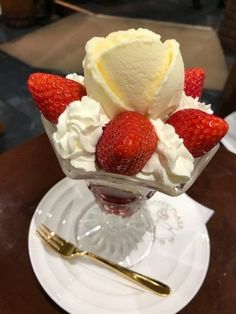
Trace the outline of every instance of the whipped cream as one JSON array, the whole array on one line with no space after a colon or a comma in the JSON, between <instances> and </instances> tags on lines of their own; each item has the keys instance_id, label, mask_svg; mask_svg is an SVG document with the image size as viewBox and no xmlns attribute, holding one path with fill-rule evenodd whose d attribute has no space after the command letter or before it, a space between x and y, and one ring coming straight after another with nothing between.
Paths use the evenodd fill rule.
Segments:
<instances>
[{"instance_id":1,"label":"whipped cream","mask_svg":"<svg viewBox=\"0 0 236 314\"><path fill-rule=\"evenodd\" d=\"M71 103L60 117L57 127L57 132L54 133L53 137L58 153L65 159L70 159L71 165L78 169L82 169L86 171L95 171L99 170L96 165L95 157L96 145L102 133L102 128L109 120L99 102L94 100L88 96L84 96L81 101L76 101ZM170 125L166 124L160 119L150 119L155 128L159 141L155 152L139 174L135 175L139 178L158 182L158 183L171 188L179 184L187 182L191 177L194 166L194 159L184 145L182 140L176 133L174 128ZM178 105L173 112L183 109L192 108L199 109L212 114L211 106L199 101L198 98L187 97L183 91ZM67 74L67 78L75 81L85 85L84 77L75 73Z\"/></svg>"},{"instance_id":2,"label":"whipped cream","mask_svg":"<svg viewBox=\"0 0 236 314\"><path fill-rule=\"evenodd\" d=\"M84 76L80 75L79 75L76 73L70 73L72 74L68 74L66 77L66 78L74 81L84 86L85 84L84 80Z\"/></svg>"},{"instance_id":3,"label":"whipped cream","mask_svg":"<svg viewBox=\"0 0 236 314\"><path fill-rule=\"evenodd\" d=\"M97 143L102 133L103 126L108 122L108 118L104 113L99 103L87 96L85 96L79 101L75 101L70 104L60 116L58 121L56 133L53 134L53 138L57 151L62 158L70 160L72 166L78 169L82 169L86 171L96 171L95 152Z\"/></svg>"},{"instance_id":4,"label":"whipped cream","mask_svg":"<svg viewBox=\"0 0 236 314\"><path fill-rule=\"evenodd\" d=\"M85 48L86 54L83 62L84 72L84 77L75 73L65 76L85 86L88 94L79 101L72 102L60 117L56 131L53 136L58 153L65 159L69 159L73 167L87 171L94 171L98 170L95 159L96 145L102 133L102 128L111 119L121 112L133 110L144 114L153 124L159 140L156 150L137 177L147 180L155 181L164 186L172 188L177 185L188 181L191 177L194 167L194 158L184 145L183 141L176 133L173 126L163 123L169 116L178 110L190 108L198 109L212 114L211 106L185 95L183 91L184 81L184 66L178 42L174 40L161 41L161 36L145 29L112 32L106 37L95 37L88 41Z\"/></svg>"},{"instance_id":5,"label":"whipped cream","mask_svg":"<svg viewBox=\"0 0 236 314\"><path fill-rule=\"evenodd\" d=\"M140 112L150 118L162 118L174 111L178 105L182 95L184 80L184 66L178 43L174 40L168 40L162 43L160 35L146 29L130 30L111 33L105 38L101 37L95 37L88 41L86 45L86 55L83 63L85 79L85 84L88 95L101 103L106 114L111 118L123 111L132 110Z\"/></svg>"},{"instance_id":6,"label":"whipped cream","mask_svg":"<svg viewBox=\"0 0 236 314\"><path fill-rule=\"evenodd\" d=\"M150 159L146 164L142 170L137 176L138 178L155 181L167 187L173 187L181 183L187 182L191 177L194 167L194 159L190 152L186 148L183 143L183 141L176 133L173 127L169 124L165 124L159 119L151 120L152 124L153 124L159 139L158 144L156 150Z\"/></svg>"},{"instance_id":7,"label":"whipped cream","mask_svg":"<svg viewBox=\"0 0 236 314\"><path fill-rule=\"evenodd\" d=\"M207 113L212 114L213 112L212 108L211 110L211 105L204 102L200 102L198 97L194 98L190 96L186 96L185 92L183 92L182 95L181 99L178 106L174 112L178 111L179 110L192 108L190 109L198 109Z\"/></svg>"}]
</instances>

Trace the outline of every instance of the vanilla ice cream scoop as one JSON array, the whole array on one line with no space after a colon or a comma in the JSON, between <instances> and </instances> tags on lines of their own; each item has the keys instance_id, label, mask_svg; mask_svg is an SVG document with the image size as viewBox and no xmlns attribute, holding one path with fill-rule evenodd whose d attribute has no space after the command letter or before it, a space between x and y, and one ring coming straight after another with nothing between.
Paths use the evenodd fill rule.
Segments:
<instances>
[{"instance_id":1,"label":"vanilla ice cream scoop","mask_svg":"<svg viewBox=\"0 0 236 314\"><path fill-rule=\"evenodd\" d=\"M131 110L137 111L145 115L150 118L164 118L174 111L178 105L182 95L184 80L184 67L182 58L177 41L173 40L168 40L163 43L160 36L146 29L130 30L124 31L120 31L109 34L106 38L100 37L95 37L87 42L86 47L86 55L83 63L86 89L89 96L100 102L106 114L112 118L122 111Z\"/></svg>"}]
</instances>

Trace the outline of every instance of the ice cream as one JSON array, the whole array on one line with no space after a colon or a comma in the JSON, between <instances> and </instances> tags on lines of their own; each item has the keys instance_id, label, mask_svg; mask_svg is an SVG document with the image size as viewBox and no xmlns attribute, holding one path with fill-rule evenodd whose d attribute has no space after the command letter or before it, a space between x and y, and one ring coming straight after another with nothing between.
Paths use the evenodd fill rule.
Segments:
<instances>
[{"instance_id":1,"label":"ice cream","mask_svg":"<svg viewBox=\"0 0 236 314\"><path fill-rule=\"evenodd\" d=\"M186 108L195 108L211 113L210 105L206 105L198 100L187 96L183 93L184 75L184 67L178 43L174 40L168 40L163 43L160 36L148 30L142 29L136 30L132 29L127 31L121 31L109 34L106 38L96 37L86 43L86 53L83 64L84 68L84 78L74 73L67 75L67 78L85 85L88 95L86 102L92 105L92 99L98 110L95 118L96 132L91 129L91 135L88 127L85 134L90 144L89 150L84 147L85 137L81 136L80 132L74 132L78 128L77 124L81 123L80 115L84 115L77 106L72 106L77 113L77 119L72 121L76 126L71 128L71 120L68 116L72 108L65 111L60 118L54 138L60 154L63 158L70 159L73 166L87 171L93 171L97 169L94 154L102 125L123 111L137 111L149 117L158 135L159 141L155 153L136 177L157 182L171 188L190 179L194 166L194 158L188 151L172 126L163 123L172 112ZM99 110L104 111L103 118L99 120ZM80 142L80 148L74 144ZM94 116L92 109L89 115ZM84 102L85 96L80 103ZM88 116L90 111L86 111Z\"/></svg>"},{"instance_id":2,"label":"ice cream","mask_svg":"<svg viewBox=\"0 0 236 314\"><path fill-rule=\"evenodd\" d=\"M132 110L137 111L151 118L163 118L175 110L178 105L182 95L184 80L184 66L178 43L174 40L168 40L163 43L160 36L146 29L131 30L111 33L106 38L100 37L96 37L88 41L86 45L86 55L83 63L86 89L89 96L100 102L109 118L112 118L122 111Z\"/></svg>"},{"instance_id":3,"label":"ice cream","mask_svg":"<svg viewBox=\"0 0 236 314\"><path fill-rule=\"evenodd\" d=\"M158 183L173 190L175 186L188 182L193 173L195 160L187 144L186 137L197 142L196 134L200 134L201 139L206 137L206 142L215 135L215 130L211 131L211 123L205 126L195 125L193 120L184 130L184 136L178 136L173 119L168 123L169 119L180 112L184 112L186 108L192 108L205 114L212 113L210 106L199 101L198 97L185 96L185 88L200 96L204 80L201 75L201 69L196 68L197 74L191 85L191 75L195 74L194 70L189 74L188 87L186 83L183 62L178 43L174 40L161 41L160 36L146 29L130 30L111 33L106 38L98 37L92 38L86 45L86 54L83 62L84 72L84 77L75 73L67 75L65 82L60 79L57 87L54 83L54 77L45 78L45 74L39 74L30 80L29 85L33 97L39 101L39 107L46 106L46 110L52 111L55 116L58 112L57 108L61 105L57 97L63 86L65 92L62 98L64 102L65 110L58 118L58 123L54 128L55 132L52 137L56 150L62 158L68 160L73 167L86 172L97 171L105 171L119 173L124 164L117 165L117 171L103 170L97 155L98 142L105 132L104 128L109 121L113 122L121 112L128 111L134 116L138 112L143 115L153 129L157 140L148 160L134 174L138 178ZM125 145L129 145L127 157L123 162L128 163L133 150L135 138L142 138L139 132L141 128L138 122L134 131L130 117L126 122L126 128L121 128L125 130L132 130L134 136L118 143L122 148L119 152L127 150ZM87 92L87 95L78 100L65 104L67 95L70 91L71 80L77 82L78 88ZM144 140L135 147L140 147L145 141L150 142L150 137L144 138L147 132L143 132ZM116 133L113 128L109 134L112 144ZM184 128L184 121L190 121L191 117L177 122ZM119 155L110 161L114 165L114 160L124 158ZM114 152L115 148L109 151ZM209 117L205 117L208 122ZM55 104L48 107L51 103ZM39 84L41 88L39 93Z\"/></svg>"}]
</instances>

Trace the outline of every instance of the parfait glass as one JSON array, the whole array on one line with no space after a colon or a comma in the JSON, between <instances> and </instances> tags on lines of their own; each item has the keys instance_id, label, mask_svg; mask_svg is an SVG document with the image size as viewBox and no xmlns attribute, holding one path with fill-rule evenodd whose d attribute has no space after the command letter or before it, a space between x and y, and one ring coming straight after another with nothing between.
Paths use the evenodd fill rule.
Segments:
<instances>
[{"instance_id":1,"label":"parfait glass","mask_svg":"<svg viewBox=\"0 0 236 314\"><path fill-rule=\"evenodd\" d=\"M76 232L77 246L82 249L89 251L127 267L131 267L145 258L149 253L155 240L155 225L152 219L148 206L148 200L154 195L156 191L172 196L177 196L187 191L195 181L219 148L219 144L202 157L195 159L194 170L191 178L187 183L176 186L171 189L162 185L157 182L140 179L134 176L128 176L110 173L101 170L93 172L87 172L73 167L69 161L62 158L57 152L51 135L57 130L55 126L42 117L42 121L46 132L63 171L66 176L72 179L79 180L85 180L87 187L93 195L95 200L90 206L81 212L77 221ZM78 204L78 212L80 209L80 204Z\"/></svg>"}]
</instances>

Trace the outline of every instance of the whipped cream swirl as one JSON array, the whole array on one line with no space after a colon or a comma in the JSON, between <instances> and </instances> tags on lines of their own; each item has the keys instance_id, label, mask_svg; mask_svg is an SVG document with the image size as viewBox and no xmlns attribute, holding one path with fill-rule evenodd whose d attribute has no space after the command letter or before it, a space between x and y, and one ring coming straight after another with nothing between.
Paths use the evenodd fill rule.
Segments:
<instances>
[{"instance_id":1,"label":"whipped cream swirl","mask_svg":"<svg viewBox=\"0 0 236 314\"><path fill-rule=\"evenodd\" d=\"M88 96L84 96L80 101L75 101L70 104L59 118L57 126L57 130L53 135L54 142L58 152L62 158L70 160L72 166L78 169L82 169L86 171L96 171L100 169L97 167L95 159L96 145L102 133L102 129L105 124L109 122L109 118L105 114L99 102L96 101ZM155 181L168 188L172 188L177 185L188 181L191 177L194 166L194 158L184 145L182 140L176 133L174 129L171 125L163 123L162 119L150 119L155 128L159 140L156 150L141 172L136 175L139 178L147 180ZM199 99L188 96L183 92L178 106L175 111L190 108L198 109L212 114L211 106L199 101ZM67 75L67 78L84 85L84 77L75 73Z\"/></svg>"},{"instance_id":2,"label":"whipped cream swirl","mask_svg":"<svg viewBox=\"0 0 236 314\"><path fill-rule=\"evenodd\" d=\"M191 177L192 172L194 168L194 159L190 152L186 148L183 143L183 141L176 133L174 129L171 125L162 123L161 119L151 120L151 121L155 128L157 135L159 139L158 144L156 150L150 159L138 175L136 176L142 179L153 180L164 186L169 187L173 187L181 183L187 182Z\"/></svg>"},{"instance_id":3,"label":"whipped cream swirl","mask_svg":"<svg viewBox=\"0 0 236 314\"><path fill-rule=\"evenodd\" d=\"M184 91L182 94L182 96L178 106L174 112L184 109L197 109L205 112L212 115L213 111L210 104L206 104L205 102L201 102L199 101L199 97L194 98L190 96L187 96Z\"/></svg>"},{"instance_id":4,"label":"whipped cream swirl","mask_svg":"<svg viewBox=\"0 0 236 314\"><path fill-rule=\"evenodd\" d=\"M74 81L84 86L85 85L84 82L84 76L80 75L79 75L76 73L71 73L67 75L66 74L66 78Z\"/></svg>"},{"instance_id":5,"label":"whipped cream swirl","mask_svg":"<svg viewBox=\"0 0 236 314\"><path fill-rule=\"evenodd\" d=\"M97 143L102 133L103 126L108 122L108 118L104 113L99 103L87 96L85 96L79 101L75 101L70 104L60 116L57 125L57 131L53 134L53 138L57 151L62 158L70 160L72 166L78 169L82 169L86 171L96 171L95 154Z\"/></svg>"}]
</instances>

